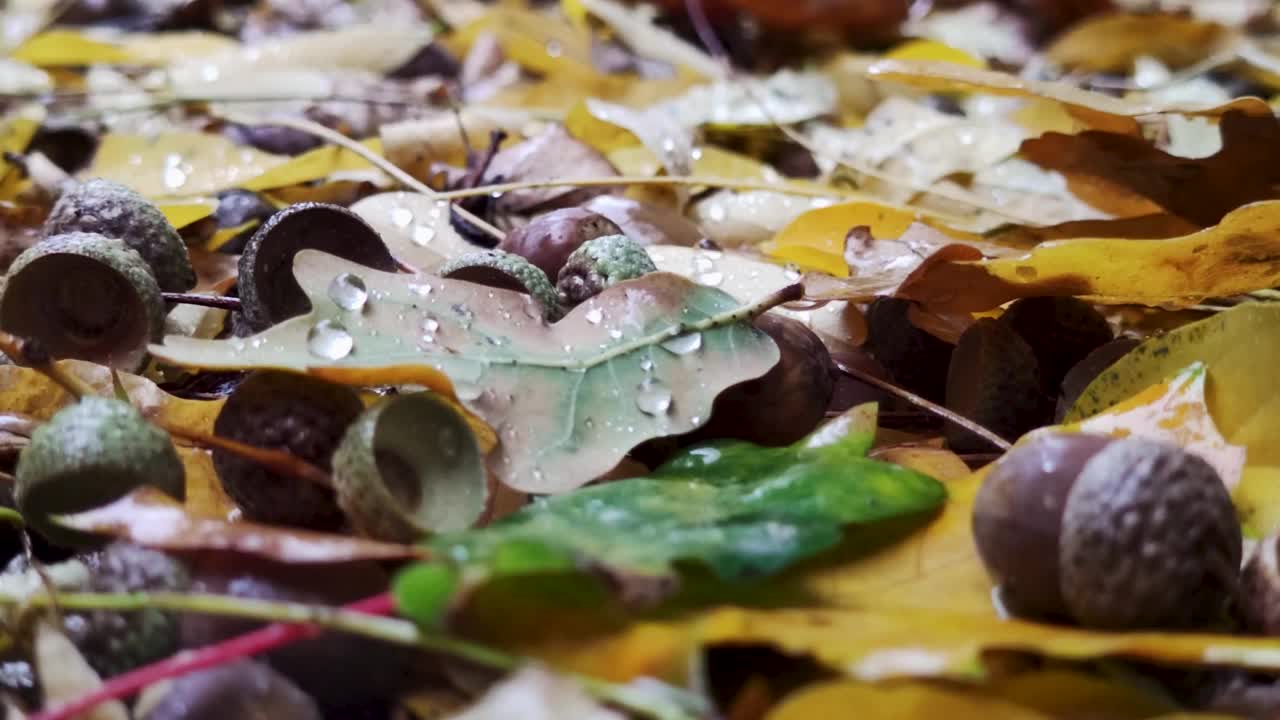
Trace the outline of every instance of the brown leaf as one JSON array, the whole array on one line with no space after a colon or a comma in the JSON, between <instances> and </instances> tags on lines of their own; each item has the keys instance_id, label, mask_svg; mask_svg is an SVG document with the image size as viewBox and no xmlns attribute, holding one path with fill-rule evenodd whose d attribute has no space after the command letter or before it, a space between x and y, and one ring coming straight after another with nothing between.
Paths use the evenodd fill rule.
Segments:
<instances>
[{"instance_id":1,"label":"brown leaf","mask_svg":"<svg viewBox=\"0 0 1280 720\"><path fill-rule=\"evenodd\" d=\"M1254 117L1230 111L1221 120L1223 146L1217 154L1204 159L1189 159L1168 154L1140 138L1100 131L1089 131L1076 135L1052 133L1023 142L1020 154L1043 167L1066 174L1073 191L1091 203L1117 191L1139 195L1170 212L1204 226L1214 225L1227 213L1247 203L1277 197L1275 185L1280 182L1280 123L1274 116Z\"/></svg>"}]
</instances>

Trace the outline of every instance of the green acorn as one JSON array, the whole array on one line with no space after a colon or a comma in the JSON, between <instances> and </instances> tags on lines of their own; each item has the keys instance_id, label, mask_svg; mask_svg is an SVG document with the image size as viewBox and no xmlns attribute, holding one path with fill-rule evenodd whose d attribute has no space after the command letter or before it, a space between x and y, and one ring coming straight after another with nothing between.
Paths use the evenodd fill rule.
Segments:
<instances>
[{"instance_id":1,"label":"green acorn","mask_svg":"<svg viewBox=\"0 0 1280 720\"><path fill-rule=\"evenodd\" d=\"M493 287L513 290L528 294L543 307L543 316L551 323L563 316L555 288L546 273L520 255L498 250L488 250L463 254L447 262L436 271L442 277L463 280Z\"/></svg>"},{"instance_id":2,"label":"green acorn","mask_svg":"<svg viewBox=\"0 0 1280 720\"><path fill-rule=\"evenodd\" d=\"M135 370L144 360L148 343L162 338L165 309L160 289L143 257L122 242L94 233L74 232L51 237L22 253L11 266L0 296L0 328L20 336L38 339L54 358L75 358L127 370Z\"/></svg>"},{"instance_id":3,"label":"green acorn","mask_svg":"<svg viewBox=\"0 0 1280 720\"><path fill-rule=\"evenodd\" d=\"M159 287L165 292L184 292L194 287L197 281L185 244L161 211L140 194L121 184L102 179L92 179L72 187L58 199L45 222L44 233L48 238L70 232L98 233L109 238L119 239L142 256L153 272Z\"/></svg>"},{"instance_id":4,"label":"green acorn","mask_svg":"<svg viewBox=\"0 0 1280 720\"><path fill-rule=\"evenodd\" d=\"M20 456L16 470L16 503L27 524L55 543L70 546L86 544L97 540L97 536L72 529L56 521L53 516L83 512L111 503L145 484L152 485L176 498L185 497L185 475L182 463L168 435L144 419L138 411L126 402L102 397L86 397L60 410L46 423L33 432L30 443Z\"/></svg>"},{"instance_id":5,"label":"green acorn","mask_svg":"<svg viewBox=\"0 0 1280 720\"><path fill-rule=\"evenodd\" d=\"M609 286L656 271L657 267L641 245L625 235L612 235L595 238L584 243L569 256L557 279L557 288L562 303L567 306L574 306L599 293Z\"/></svg>"}]
</instances>

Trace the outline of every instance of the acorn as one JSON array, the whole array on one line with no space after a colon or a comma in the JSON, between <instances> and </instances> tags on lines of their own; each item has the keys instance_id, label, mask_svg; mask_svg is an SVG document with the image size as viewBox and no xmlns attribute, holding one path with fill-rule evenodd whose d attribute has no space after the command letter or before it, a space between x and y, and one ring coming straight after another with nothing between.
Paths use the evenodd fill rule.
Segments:
<instances>
[{"instance_id":1,"label":"acorn","mask_svg":"<svg viewBox=\"0 0 1280 720\"><path fill-rule=\"evenodd\" d=\"M247 243L240 258L238 284L243 316L252 329L259 331L310 310L310 301L293 275L293 258L301 249L316 249L378 270L394 272L399 266L376 231L357 215L339 206L320 203L297 203L277 212L257 230Z\"/></svg>"},{"instance_id":2,"label":"acorn","mask_svg":"<svg viewBox=\"0 0 1280 720\"><path fill-rule=\"evenodd\" d=\"M1039 364L1042 383L1047 395L1055 398L1068 371L1095 349L1113 339L1113 332L1105 318L1090 304L1073 297L1025 297L1011 304L999 319L1022 337L1032 349Z\"/></svg>"},{"instance_id":3,"label":"acorn","mask_svg":"<svg viewBox=\"0 0 1280 720\"><path fill-rule=\"evenodd\" d=\"M56 543L71 546L97 541L97 536L71 529L57 522L52 516L88 511L115 501L144 484L151 485L178 499L185 497L185 474L183 465L168 435L145 420L135 408L123 401L101 397L86 397L62 409L32 433L30 443L20 456L16 470L16 504L28 525Z\"/></svg>"},{"instance_id":4,"label":"acorn","mask_svg":"<svg viewBox=\"0 0 1280 720\"><path fill-rule=\"evenodd\" d=\"M172 681L148 688L141 699L135 716L143 720L224 720L228 718L270 718L274 720L321 720L322 716L316 702L287 678L262 663L245 660L182 676Z\"/></svg>"},{"instance_id":5,"label":"acorn","mask_svg":"<svg viewBox=\"0 0 1280 720\"><path fill-rule=\"evenodd\" d=\"M554 322L563 316L556 290L545 272L520 255L498 250L485 250L462 254L445 263L435 272L441 277L462 280L497 288L512 290L530 295L542 307L544 318L549 322Z\"/></svg>"},{"instance_id":6,"label":"acorn","mask_svg":"<svg viewBox=\"0 0 1280 720\"><path fill-rule=\"evenodd\" d=\"M215 435L263 448L282 450L326 470L330 469L332 455L348 425L363 411L363 406L355 391L348 387L293 373L278 371L259 371L249 375L229 396L214 423ZM221 449L212 452L214 467L224 489L242 510L247 519L259 522L330 531L339 529L345 521L332 489L291 476L280 475L261 465Z\"/></svg>"},{"instance_id":7,"label":"acorn","mask_svg":"<svg viewBox=\"0 0 1280 720\"><path fill-rule=\"evenodd\" d=\"M170 656L179 649L179 622L175 614L152 608L137 611L121 612L104 610L80 611L66 614L63 619L64 630L94 669L104 677L110 677ZM122 542L111 544L101 551L82 558L90 570L89 581L83 591L105 593L156 592L185 592L191 587L191 578L185 566L178 560L162 552Z\"/></svg>"},{"instance_id":8,"label":"acorn","mask_svg":"<svg viewBox=\"0 0 1280 720\"><path fill-rule=\"evenodd\" d=\"M1242 575L1242 586L1241 615L1246 627L1252 632L1263 635L1280 636L1280 533L1259 541L1244 567Z\"/></svg>"},{"instance_id":9,"label":"acorn","mask_svg":"<svg viewBox=\"0 0 1280 720\"><path fill-rule=\"evenodd\" d=\"M990 318L983 318L971 325L961 336L952 353L947 376L946 407L1007 439L1015 439L1024 433L1049 422L1049 402L1042 393L1038 362L1030 346L1008 326ZM945 431L948 446L958 452L977 452L991 449L989 443L960 426L948 423Z\"/></svg>"},{"instance_id":10,"label":"acorn","mask_svg":"<svg viewBox=\"0 0 1280 720\"><path fill-rule=\"evenodd\" d=\"M338 499L352 526L360 535L393 542L412 543L432 533L460 530L470 527L485 511L488 492L488 479L480 447L462 411L435 393L413 393L390 398L363 413L348 429L333 457L334 481Z\"/></svg>"},{"instance_id":11,"label":"acorn","mask_svg":"<svg viewBox=\"0 0 1280 720\"><path fill-rule=\"evenodd\" d=\"M593 239L584 243L570 255L558 274L557 288L562 304L569 306L576 305L617 283L638 277L658 269L643 247L625 235L610 235Z\"/></svg>"},{"instance_id":12,"label":"acorn","mask_svg":"<svg viewBox=\"0 0 1280 720\"><path fill-rule=\"evenodd\" d=\"M1009 451L991 470L975 499L972 528L979 555L1012 613L1031 617L1072 620L1085 627L1122 630L1201 628L1221 619L1238 593L1242 546L1241 531L1231 499L1218 473L1204 460L1177 447L1131 436L1120 440L1101 435L1057 433L1041 435Z\"/></svg>"},{"instance_id":13,"label":"acorn","mask_svg":"<svg viewBox=\"0 0 1280 720\"><path fill-rule=\"evenodd\" d=\"M866 312L868 331L866 346L890 374L895 382L910 391L938 403L945 402L947 376L953 346L914 325L909 318L910 302L902 299L881 297L872 302Z\"/></svg>"},{"instance_id":14,"label":"acorn","mask_svg":"<svg viewBox=\"0 0 1280 720\"><path fill-rule=\"evenodd\" d=\"M572 253L585 242L599 237L624 234L619 226L604 216L579 207L551 211L533 218L528 224L510 231L499 244L498 249L522 256L539 268L549 277L556 277Z\"/></svg>"},{"instance_id":15,"label":"acorn","mask_svg":"<svg viewBox=\"0 0 1280 720\"><path fill-rule=\"evenodd\" d=\"M779 347L780 360L762 377L732 386L716 398L710 418L705 426L696 431L695 438L735 438L766 446L783 446L796 442L810 433L824 419L834 388L834 366L825 344L802 322L773 313L766 313L755 320L755 326L769 335Z\"/></svg>"},{"instance_id":16,"label":"acorn","mask_svg":"<svg viewBox=\"0 0 1280 720\"><path fill-rule=\"evenodd\" d=\"M92 233L74 232L49 238L21 253L10 268L0 295L0 328L19 336L37 339L52 357L80 359L125 370L135 370L145 361L148 343L162 338L165 314L163 297L150 268L139 254L120 241Z\"/></svg>"},{"instance_id":17,"label":"acorn","mask_svg":"<svg viewBox=\"0 0 1280 720\"><path fill-rule=\"evenodd\" d=\"M49 237L74 232L97 233L106 237L120 240L141 255L151 269L161 290L168 292L184 292L194 287L197 281L185 244L160 210L140 194L124 185L104 179L90 179L65 191L52 208L44 226L44 234Z\"/></svg>"}]
</instances>

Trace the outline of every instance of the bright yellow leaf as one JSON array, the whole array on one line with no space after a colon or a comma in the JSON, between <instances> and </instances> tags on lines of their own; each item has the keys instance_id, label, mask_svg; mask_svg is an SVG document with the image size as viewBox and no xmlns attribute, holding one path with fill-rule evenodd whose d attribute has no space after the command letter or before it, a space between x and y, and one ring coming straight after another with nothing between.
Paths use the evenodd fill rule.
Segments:
<instances>
[{"instance_id":1,"label":"bright yellow leaf","mask_svg":"<svg viewBox=\"0 0 1280 720\"><path fill-rule=\"evenodd\" d=\"M23 153L39 128L39 121L25 117L13 117L0 125L0 153ZM25 176L0 155L0 200L12 201Z\"/></svg>"},{"instance_id":2,"label":"bright yellow leaf","mask_svg":"<svg viewBox=\"0 0 1280 720\"><path fill-rule=\"evenodd\" d=\"M329 177L336 173L371 169L372 165L364 158L348 150L332 145L324 145L275 165L270 169L241 184L244 189L260 191L297 185ZM370 138L360 143L372 151L381 155L383 142L378 138Z\"/></svg>"},{"instance_id":3,"label":"bright yellow leaf","mask_svg":"<svg viewBox=\"0 0 1280 720\"><path fill-rule=\"evenodd\" d=\"M43 32L29 39L12 53L11 58L40 67L73 66L88 66L98 64L113 64L132 63L138 60L125 49L115 44L94 40L77 31L60 29Z\"/></svg>"},{"instance_id":4,"label":"bright yellow leaf","mask_svg":"<svg viewBox=\"0 0 1280 720\"><path fill-rule=\"evenodd\" d=\"M975 68L985 68L986 64L983 60L957 48L932 40L915 39L903 43L884 54L884 58L889 59L911 61L932 61L943 62Z\"/></svg>"},{"instance_id":5,"label":"bright yellow leaf","mask_svg":"<svg viewBox=\"0 0 1280 720\"><path fill-rule=\"evenodd\" d=\"M910 718L933 718L951 720L1049 720L1047 716L1009 702L999 697L971 690L918 683L885 685L876 685L847 681L833 681L803 688L789 696L767 715L766 720L815 720L819 718L839 718L856 716L860 720L906 720Z\"/></svg>"},{"instance_id":6,"label":"bright yellow leaf","mask_svg":"<svg viewBox=\"0 0 1280 720\"><path fill-rule=\"evenodd\" d=\"M181 229L198 221L210 216L216 209L218 201L212 200L207 201L184 203L159 203L158 207L172 226L176 229Z\"/></svg>"},{"instance_id":7,"label":"bright yellow leaf","mask_svg":"<svg viewBox=\"0 0 1280 720\"><path fill-rule=\"evenodd\" d=\"M1059 35L1044 52L1048 60L1067 69L1096 73L1129 73L1138 57L1152 57L1175 69L1203 60L1232 39L1228 29L1218 24L1178 15L1158 13L1105 13L1086 19Z\"/></svg>"},{"instance_id":8,"label":"bright yellow leaf","mask_svg":"<svg viewBox=\"0 0 1280 720\"><path fill-rule=\"evenodd\" d=\"M216 134L185 131L171 131L154 136L119 134L104 135L91 166L82 173L86 177L101 177L124 184L151 198L190 196L208 196L229 188L244 187L249 180L259 177L272 168L293 160L235 144L231 140Z\"/></svg>"}]
</instances>

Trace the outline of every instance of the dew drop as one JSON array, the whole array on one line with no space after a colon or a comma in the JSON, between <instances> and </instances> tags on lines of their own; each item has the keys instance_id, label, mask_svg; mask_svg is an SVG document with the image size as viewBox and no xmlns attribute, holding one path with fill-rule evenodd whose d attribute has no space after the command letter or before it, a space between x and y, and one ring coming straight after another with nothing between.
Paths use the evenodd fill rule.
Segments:
<instances>
[{"instance_id":1,"label":"dew drop","mask_svg":"<svg viewBox=\"0 0 1280 720\"><path fill-rule=\"evenodd\" d=\"M423 321L422 326L423 332L429 334L434 334L439 328L439 322L433 318L428 318Z\"/></svg>"},{"instance_id":2,"label":"dew drop","mask_svg":"<svg viewBox=\"0 0 1280 720\"><path fill-rule=\"evenodd\" d=\"M563 48L560 42L556 40L552 40L547 42L545 47L547 55L553 58L559 58L563 53Z\"/></svg>"},{"instance_id":3,"label":"dew drop","mask_svg":"<svg viewBox=\"0 0 1280 720\"><path fill-rule=\"evenodd\" d=\"M404 207L397 207L391 210L390 217L393 224L399 228L406 228L413 223L414 217L412 211Z\"/></svg>"},{"instance_id":4,"label":"dew drop","mask_svg":"<svg viewBox=\"0 0 1280 720\"><path fill-rule=\"evenodd\" d=\"M603 318L603 312L598 308L592 308L584 315L587 322L594 325L600 323Z\"/></svg>"},{"instance_id":5,"label":"dew drop","mask_svg":"<svg viewBox=\"0 0 1280 720\"><path fill-rule=\"evenodd\" d=\"M622 331L616 328L614 328L609 330L609 337L615 340L621 339L623 335Z\"/></svg>"},{"instance_id":6,"label":"dew drop","mask_svg":"<svg viewBox=\"0 0 1280 720\"><path fill-rule=\"evenodd\" d=\"M654 364L651 358L645 357L640 362L640 367L645 373L652 372Z\"/></svg>"},{"instance_id":7,"label":"dew drop","mask_svg":"<svg viewBox=\"0 0 1280 720\"><path fill-rule=\"evenodd\" d=\"M187 182L188 174L184 171L182 167L175 165L168 165L163 172L163 183L167 189L174 190L181 188Z\"/></svg>"},{"instance_id":8,"label":"dew drop","mask_svg":"<svg viewBox=\"0 0 1280 720\"><path fill-rule=\"evenodd\" d=\"M799 281L801 277L801 274L798 267L793 264L787 264L784 268L784 276L787 280L792 282Z\"/></svg>"},{"instance_id":9,"label":"dew drop","mask_svg":"<svg viewBox=\"0 0 1280 720\"><path fill-rule=\"evenodd\" d=\"M677 336L661 343L662 347L672 353L678 355L684 355L699 350L702 345L702 334L698 331Z\"/></svg>"},{"instance_id":10,"label":"dew drop","mask_svg":"<svg viewBox=\"0 0 1280 720\"><path fill-rule=\"evenodd\" d=\"M307 340L308 349L312 355L329 360L339 360L350 354L354 347L354 339L348 330L341 323L331 320L324 320L315 324L308 333Z\"/></svg>"},{"instance_id":11,"label":"dew drop","mask_svg":"<svg viewBox=\"0 0 1280 720\"><path fill-rule=\"evenodd\" d=\"M636 405L643 412L649 415L656 416L664 415L670 410L672 403L672 391L661 383L653 380L647 380L640 384L636 397Z\"/></svg>"},{"instance_id":12,"label":"dew drop","mask_svg":"<svg viewBox=\"0 0 1280 720\"><path fill-rule=\"evenodd\" d=\"M331 300L342 309L353 312L361 310L368 300L369 296L365 282L360 276L348 272L344 272L334 276L328 287L328 295Z\"/></svg>"},{"instance_id":13,"label":"dew drop","mask_svg":"<svg viewBox=\"0 0 1280 720\"><path fill-rule=\"evenodd\" d=\"M419 297L425 297L432 291L432 286L423 282L422 284L410 284L409 289L413 294Z\"/></svg>"},{"instance_id":14,"label":"dew drop","mask_svg":"<svg viewBox=\"0 0 1280 720\"><path fill-rule=\"evenodd\" d=\"M476 384L464 382L455 382L454 387L457 398L464 401L473 401L479 399L483 393L483 388Z\"/></svg>"},{"instance_id":15,"label":"dew drop","mask_svg":"<svg viewBox=\"0 0 1280 720\"><path fill-rule=\"evenodd\" d=\"M713 287L719 286L724 281L724 275L720 272L707 272L694 275L693 280L700 284Z\"/></svg>"},{"instance_id":16,"label":"dew drop","mask_svg":"<svg viewBox=\"0 0 1280 720\"><path fill-rule=\"evenodd\" d=\"M714 222L724 222L727 218L727 211L721 204L713 204L708 208L709 218Z\"/></svg>"},{"instance_id":17,"label":"dew drop","mask_svg":"<svg viewBox=\"0 0 1280 720\"><path fill-rule=\"evenodd\" d=\"M413 244L420 246L426 246L436 237L436 231L433 227L425 225L416 225L413 230L410 239Z\"/></svg>"}]
</instances>

